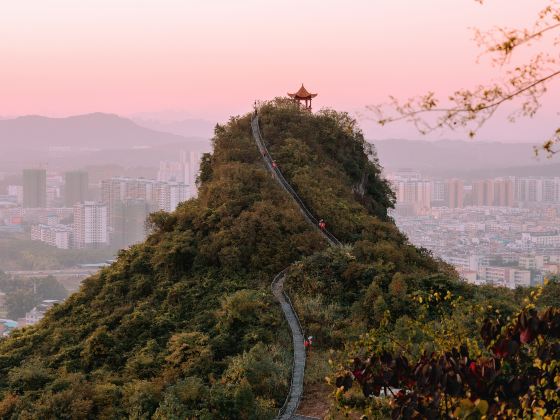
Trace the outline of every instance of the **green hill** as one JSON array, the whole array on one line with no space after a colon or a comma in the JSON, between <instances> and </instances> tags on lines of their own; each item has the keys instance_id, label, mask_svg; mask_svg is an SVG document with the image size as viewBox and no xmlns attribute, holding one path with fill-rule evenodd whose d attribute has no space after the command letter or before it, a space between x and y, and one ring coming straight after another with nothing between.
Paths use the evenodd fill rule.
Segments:
<instances>
[{"instance_id":1,"label":"green hill","mask_svg":"<svg viewBox=\"0 0 560 420\"><path fill-rule=\"evenodd\" d=\"M316 335L317 356L309 369L309 384L322 382L322 373L328 371L329 350L347 351L364 333L398 329L402 335L422 310L417 297L437 291L450 292L468 302L492 299L504 312L513 311L523 294L493 289L475 289L457 280L452 269L411 245L386 215L394 200L374 155L353 120L343 113L324 111L313 114L300 111L291 101L279 100L264 104L259 112L262 131L274 159L310 209L326 220L329 228L346 246L333 249L303 218L295 204L266 171L251 135L249 115L231 118L227 124L216 126L212 153L202 157L199 197L182 204L174 213L154 213L150 218L152 232L145 242L120 253L117 262L85 281L79 292L51 310L39 324L17 332L0 343L0 418L204 418L273 418L288 391L291 357L291 336L269 289L273 275L290 265L287 283L306 330ZM432 339L426 334L412 340L418 348ZM456 305L445 316L461 316ZM470 334L476 327L467 323L464 330Z\"/></svg>"}]
</instances>

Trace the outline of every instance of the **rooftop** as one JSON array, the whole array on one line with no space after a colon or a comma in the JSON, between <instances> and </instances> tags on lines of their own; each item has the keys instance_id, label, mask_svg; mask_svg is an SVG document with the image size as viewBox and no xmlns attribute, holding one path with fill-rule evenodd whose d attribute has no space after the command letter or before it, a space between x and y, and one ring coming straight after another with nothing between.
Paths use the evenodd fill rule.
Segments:
<instances>
[{"instance_id":1,"label":"rooftop","mask_svg":"<svg viewBox=\"0 0 560 420\"><path fill-rule=\"evenodd\" d=\"M288 96L295 99L309 99L313 98L317 96L317 93L313 94L307 91L303 84L302 84L299 90L295 93L288 93Z\"/></svg>"}]
</instances>

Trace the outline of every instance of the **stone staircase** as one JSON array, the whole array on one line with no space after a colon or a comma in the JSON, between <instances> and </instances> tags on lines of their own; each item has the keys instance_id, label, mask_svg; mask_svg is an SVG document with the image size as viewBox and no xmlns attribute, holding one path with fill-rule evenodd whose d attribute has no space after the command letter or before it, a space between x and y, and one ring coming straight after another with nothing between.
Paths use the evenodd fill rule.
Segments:
<instances>
[{"instance_id":1,"label":"stone staircase","mask_svg":"<svg viewBox=\"0 0 560 420\"><path fill-rule=\"evenodd\" d=\"M294 419L299 420L317 420L317 418L298 415L295 414L298 408L303 392L303 386L306 358L306 351L304 345L304 332L299 320L288 295L284 292L283 286L285 278L286 268L275 276L271 284L272 292L280 304L292 334L293 350L293 361L290 390L284 404L279 411L277 419L282 420ZM341 243L335 236L326 229L319 229L318 220L308 208L303 201L287 181L277 166L273 165L273 161L264 142L261 134L257 115L254 115L251 122L253 136L266 166L280 185L295 201L306 220L320 232L331 245L340 247Z\"/></svg>"}]
</instances>

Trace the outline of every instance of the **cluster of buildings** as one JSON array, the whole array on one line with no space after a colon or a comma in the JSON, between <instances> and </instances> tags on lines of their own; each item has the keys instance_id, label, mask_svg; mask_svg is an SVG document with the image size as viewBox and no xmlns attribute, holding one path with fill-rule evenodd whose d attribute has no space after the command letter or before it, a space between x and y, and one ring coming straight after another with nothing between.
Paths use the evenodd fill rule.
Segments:
<instances>
[{"instance_id":1,"label":"cluster of buildings","mask_svg":"<svg viewBox=\"0 0 560 420\"><path fill-rule=\"evenodd\" d=\"M45 315L48 310L56 304L60 303L60 300L48 299L43 301L39 304L26 313L24 318L18 319L18 327L21 327L35 324L41 320Z\"/></svg>"},{"instance_id":2,"label":"cluster of buildings","mask_svg":"<svg viewBox=\"0 0 560 420\"><path fill-rule=\"evenodd\" d=\"M157 179L159 181L168 182L172 181L181 182L189 186L191 195L196 195L196 180L199 168L199 163L201 159L201 153L194 151L187 152L182 150L179 154L179 161L161 161L158 172Z\"/></svg>"},{"instance_id":3,"label":"cluster of buildings","mask_svg":"<svg viewBox=\"0 0 560 420\"><path fill-rule=\"evenodd\" d=\"M470 206L462 208L434 208L422 215L410 215L394 214L395 221L401 230L406 233L412 243L430 250L437 256L454 266L463 278L475 284L491 284L512 288L539 284L548 276L560 273L560 205L548 205L544 206L526 208L495 206Z\"/></svg>"},{"instance_id":4,"label":"cluster of buildings","mask_svg":"<svg viewBox=\"0 0 560 420\"><path fill-rule=\"evenodd\" d=\"M413 170L401 170L388 176L396 196L396 211L398 215L407 216L430 214L432 208L446 207L451 209L462 208L470 206L508 207L529 207L560 204L560 177L507 177L467 181L460 179L431 179L422 177L420 172Z\"/></svg>"},{"instance_id":5,"label":"cluster of buildings","mask_svg":"<svg viewBox=\"0 0 560 420\"><path fill-rule=\"evenodd\" d=\"M126 177L115 177L104 179L98 183L92 184L86 171L70 171L63 173L48 172L44 169L23 169L21 176L21 181L7 186L4 191L0 191L0 233L17 234L17 237L27 237L63 249L75 248L84 249L106 247L121 248L143 241L146 235L146 220L151 211L174 211L180 203L196 195L196 179L201 155L197 152L181 152L177 162L160 162L157 179ZM18 320L7 319L7 295L0 290L0 337L9 335L13 329L37 323L58 300L44 300ZM82 264L82 270L74 269L67 275L85 277L91 271L107 264ZM32 273L41 277L43 273Z\"/></svg>"},{"instance_id":6,"label":"cluster of buildings","mask_svg":"<svg viewBox=\"0 0 560 420\"><path fill-rule=\"evenodd\" d=\"M6 308L6 295L0 291L0 337L6 337L16 328L22 327L35 324L41 320L49 309L61 301L52 299L44 300L39 304L26 313L24 317L14 320L3 318L1 318L6 316L7 309Z\"/></svg>"},{"instance_id":7,"label":"cluster of buildings","mask_svg":"<svg viewBox=\"0 0 560 420\"><path fill-rule=\"evenodd\" d=\"M142 241L145 236L145 222L149 213L160 210L169 212L175 210L178 205L192 196L188 185L182 182L170 181L160 181L138 178L115 177L101 182L101 200L106 207L106 215L110 229L111 242L119 247Z\"/></svg>"},{"instance_id":8,"label":"cluster of buildings","mask_svg":"<svg viewBox=\"0 0 560 420\"><path fill-rule=\"evenodd\" d=\"M31 239L47 243L58 248L96 248L108 246L122 248L144 240L146 233L146 218L152 212L161 210L169 212L175 210L178 204L196 195L195 181L199 163L200 154L181 152L178 162L160 162L157 180L141 178L118 177L102 180L98 188L101 192L93 200L87 171L70 171L63 174L49 173L44 169L23 169L21 185L9 185L5 194L0 195L0 232L15 233L24 233L29 232Z\"/></svg>"},{"instance_id":9,"label":"cluster of buildings","mask_svg":"<svg viewBox=\"0 0 560 420\"><path fill-rule=\"evenodd\" d=\"M472 283L497 285L512 288L539 284L548 276L560 273L560 177L507 177L473 180L453 179L435 179L423 177L420 172L413 170L401 170L388 176L396 196L396 203L393 215L398 225L415 245L429 249L437 256L454 266L463 278Z\"/></svg>"}]
</instances>

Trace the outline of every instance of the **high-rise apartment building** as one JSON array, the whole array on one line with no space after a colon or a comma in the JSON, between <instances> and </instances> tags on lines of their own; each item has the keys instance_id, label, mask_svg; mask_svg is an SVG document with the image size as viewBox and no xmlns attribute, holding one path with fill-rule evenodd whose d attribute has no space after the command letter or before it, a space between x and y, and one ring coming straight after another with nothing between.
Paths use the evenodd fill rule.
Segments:
<instances>
[{"instance_id":1,"label":"high-rise apartment building","mask_svg":"<svg viewBox=\"0 0 560 420\"><path fill-rule=\"evenodd\" d=\"M542 202L542 179L527 179L527 202Z\"/></svg>"},{"instance_id":2,"label":"high-rise apartment building","mask_svg":"<svg viewBox=\"0 0 560 420\"><path fill-rule=\"evenodd\" d=\"M151 204L153 201L153 186L155 181L141 178L115 177L101 182L101 201L107 205L108 209L108 216L111 226L114 226L113 214L118 206L125 200L133 199L136 200L144 200Z\"/></svg>"},{"instance_id":3,"label":"high-rise apartment building","mask_svg":"<svg viewBox=\"0 0 560 420\"><path fill-rule=\"evenodd\" d=\"M495 179L494 182L494 196L493 205L503 207L514 207L514 182L510 179Z\"/></svg>"},{"instance_id":4,"label":"high-rise apartment building","mask_svg":"<svg viewBox=\"0 0 560 420\"><path fill-rule=\"evenodd\" d=\"M452 209L459 208L463 208L464 204L464 181L457 179L452 179L448 181L447 189L448 193L448 207Z\"/></svg>"},{"instance_id":5,"label":"high-rise apartment building","mask_svg":"<svg viewBox=\"0 0 560 420\"><path fill-rule=\"evenodd\" d=\"M524 203L543 202L543 180L536 178L517 178L515 182L514 192L516 196L515 198L517 202Z\"/></svg>"},{"instance_id":6,"label":"high-rise apartment building","mask_svg":"<svg viewBox=\"0 0 560 420\"><path fill-rule=\"evenodd\" d=\"M432 207L441 207L448 206L448 182L441 180L434 180L431 184L431 197Z\"/></svg>"},{"instance_id":7,"label":"high-rise apartment building","mask_svg":"<svg viewBox=\"0 0 560 420\"><path fill-rule=\"evenodd\" d=\"M50 174L47 174L46 183L46 191L47 195L46 204L47 207L59 207L63 205L62 195L63 191L63 178L61 175L54 173Z\"/></svg>"},{"instance_id":8,"label":"high-rise apartment building","mask_svg":"<svg viewBox=\"0 0 560 420\"><path fill-rule=\"evenodd\" d=\"M167 182L177 182L186 184L189 192L189 197L196 195L196 178L200 167L201 153L194 151L187 152L182 150L179 155L179 161L161 161L157 179L158 181Z\"/></svg>"},{"instance_id":9,"label":"high-rise apartment building","mask_svg":"<svg viewBox=\"0 0 560 420\"><path fill-rule=\"evenodd\" d=\"M76 248L96 248L104 246L108 244L108 229L107 206L101 203L88 201L74 205L74 223L73 230L74 244Z\"/></svg>"},{"instance_id":10,"label":"high-rise apartment building","mask_svg":"<svg viewBox=\"0 0 560 420\"><path fill-rule=\"evenodd\" d=\"M479 180L474 182L473 181L472 195L472 199L473 205L478 206L492 206L494 203L494 180Z\"/></svg>"},{"instance_id":11,"label":"high-rise apartment building","mask_svg":"<svg viewBox=\"0 0 560 420\"><path fill-rule=\"evenodd\" d=\"M183 202L189 198L189 188L185 183L170 182L166 183L158 183L154 185L154 200L156 204L157 210L162 210L170 212L175 210L179 203Z\"/></svg>"},{"instance_id":12,"label":"high-rise apartment building","mask_svg":"<svg viewBox=\"0 0 560 420\"><path fill-rule=\"evenodd\" d=\"M527 177L523 178L515 178L514 189L515 201L519 203L549 203L553 204L560 203L560 177L539 178L535 177Z\"/></svg>"},{"instance_id":13,"label":"high-rise apartment building","mask_svg":"<svg viewBox=\"0 0 560 420\"><path fill-rule=\"evenodd\" d=\"M514 187L514 197L515 201L519 203L523 203L527 201L527 180L523 178L515 178Z\"/></svg>"},{"instance_id":14,"label":"high-rise apartment building","mask_svg":"<svg viewBox=\"0 0 560 420\"><path fill-rule=\"evenodd\" d=\"M432 190L434 183L431 181L421 179L421 175L418 171L407 169L402 169L387 177L389 180L396 197L396 210L398 214L404 215L417 214L415 215L425 214L430 211L432 204Z\"/></svg>"},{"instance_id":15,"label":"high-rise apartment building","mask_svg":"<svg viewBox=\"0 0 560 420\"><path fill-rule=\"evenodd\" d=\"M397 203L413 205L412 206L416 214L423 214L431 209L431 183L428 181L397 181L393 183L396 190Z\"/></svg>"},{"instance_id":16,"label":"high-rise apartment building","mask_svg":"<svg viewBox=\"0 0 560 420\"><path fill-rule=\"evenodd\" d=\"M179 203L186 200L191 196L188 186L181 182L162 182L153 180L138 178L132 178L117 177L102 181L102 202L108 205L110 217L112 217L112 211L119 202L131 199L140 200L144 200L150 205L150 211L155 211L159 210L172 211L176 208Z\"/></svg>"},{"instance_id":17,"label":"high-rise apartment building","mask_svg":"<svg viewBox=\"0 0 560 420\"><path fill-rule=\"evenodd\" d=\"M46 169L23 169L23 207L30 208L39 208L47 206L47 196L46 173Z\"/></svg>"},{"instance_id":18,"label":"high-rise apartment building","mask_svg":"<svg viewBox=\"0 0 560 420\"><path fill-rule=\"evenodd\" d=\"M117 177L102 181L102 202L107 205L108 218L111 233L110 237L112 242L115 246L122 247L138 242L137 238L144 237L144 223L147 216L150 212L161 210L168 211L174 211L179 203L186 200L192 196L189 187L181 182L163 182L140 178ZM137 229L132 227L133 224L137 225Z\"/></svg>"},{"instance_id":19,"label":"high-rise apartment building","mask_svg":"<svg viewBox=\"0 0 560 420\"><path fill-rule=\"evenodd\" d=\"M546 178L542 180L542 201L546 203L560 203L560 180L559 176L554 178Z\"/></svg>"},{"instance_id":20,"label":"high-rise apartment building","mask_svg":"<svg viewBox=\"0 0 560 420\"><path fill-rule=\"evenodd\" d=\"M64 202L66 207L73 207L74 205L88 200L88 173L84 171L70 171L65 173L64 178L65 182L64 185Z\"/></svg>"}]
</instances>

